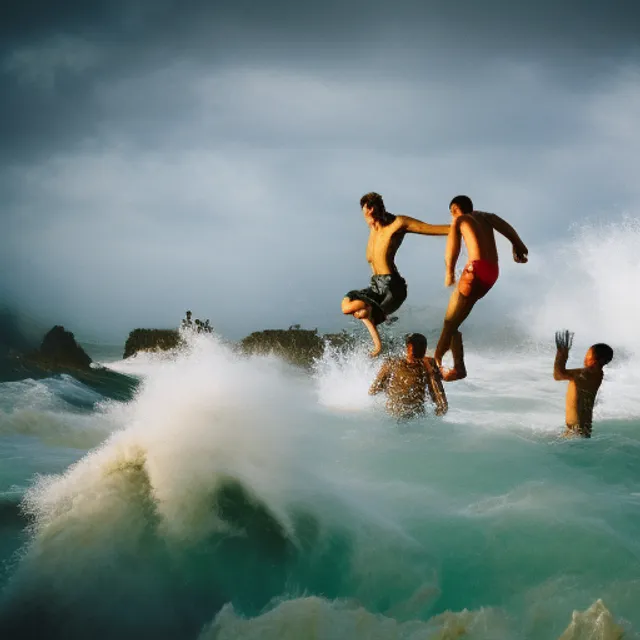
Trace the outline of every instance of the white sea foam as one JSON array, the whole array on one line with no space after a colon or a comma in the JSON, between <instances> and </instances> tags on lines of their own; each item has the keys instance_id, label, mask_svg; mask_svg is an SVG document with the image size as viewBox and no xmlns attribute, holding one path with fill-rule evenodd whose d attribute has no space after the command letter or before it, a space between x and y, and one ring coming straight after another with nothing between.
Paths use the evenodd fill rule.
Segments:
<instances>
[{"instance_id":1,"label":"white sea foam","mask_svg":"<svg viewBox=\"0 0 640 640\"><path fill-rule=\"evenodd\" d=\"M116 594L131 604L143 592L150 610L189 616L192 594L170 600L176 571L185 585L202 587L201 599L216 590L198 576L201 570L236 608L225 607L201 637L425 637L518 638L557 638L568 625L571 612L603 596L612 609L633 617L640 547L637 523L631 518L640 488L629 470L637 466L638 437L630 427L611 425L617 419L638 419L636 349L626 316L637 312L633 302L609 300L595 273L581 284L588 293L540 291L544 313L531 313L534 342L479 349L467 343L468 379L447 385L451 410L443 420L430 416L407 426L394 424L367 391L379 365L361 348L348 355L329 349L309 379L273 357L240 358L213 336L195 336L183 350L168 354L143 354L110 366L143 378L132 402L107 404L90 416L68 412L52 384L27 382L6 389L15 396L0 418L1 432L29 432L30 415L61 422L50 429L91 432L102 420L106 441L60 476L39 479L28 495L24 507L34 518L34 536L22 567L27 583L46 582L67 604L85 600L93 593L110 616ZM244 536L213 507L214 491L231 477L264 506L302 555L301 565L269 592L252 616L240 611L243 595L238 574L253 586L258 568L212 565L220 535ZM607 372L596 414L595 438L589 443L557 441L563 423L565 385L552 380L553 330L564 325L576 330L575 360L591 341L606 340L630 355L616 359ZM623 316L615 341L616 317L598 312L591 326L586 312L569 314L594 295L599 303L611 302ZM598 606L592 615L578 617L567 638L590 637L580 626L588 617L594 634L608 618ZM571 585L546 592L540 585L553 584L558 574L572 576ZM634 225L610 232L622 243L635 239ZM302 531L296 518L300 509L310 518L312 533ZM634 274L635 256L624 250L626 273ZM188 549L196 552L196 569L181 562ZM557 608L541 610L545 592ZM566 250L580 253L583 236ZM212 620L217 610L208 610L200 625ZM276 573L278 563L267 561L268 572ZM334 591L324 599L308 595ZM500 601L500 609L481 608Z\"/></svg>"}]
</instances>

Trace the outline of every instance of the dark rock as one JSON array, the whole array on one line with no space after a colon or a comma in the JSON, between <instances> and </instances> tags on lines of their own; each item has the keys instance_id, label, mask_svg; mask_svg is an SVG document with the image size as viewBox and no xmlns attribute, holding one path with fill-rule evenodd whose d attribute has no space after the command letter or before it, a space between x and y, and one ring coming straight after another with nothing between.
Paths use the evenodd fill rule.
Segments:
<instances>
[{"instance_id":1,"label":"dark rock","mask_svg":"<svg viewBox=\"0 0 640 640\"><path fill-rule=\"evenodd\" d=\"M252 333L241 341L239 347L241 352L247 355L264 355L273 354L294 365L306 368L310 368L316 360L322 357L326 344L339 349L347 349L353 347L356 339L345 331L336 334L318 335L317 329L309 330L302 329L299 325L293 325L286 330L266 330Z\"/></svg>"},{"instance_id":2,"label":"dark rock","mask_svg":"<svg viewBox=\"0 0 640 640\"><path fill-rule=\"evenodd\" d=\"M266 330L252 333L241 341L239 347L241 352L247 355L264 355L273 354L296 366L310 367L314 360L321 357L324 351L324 341L317 333L317 329L311 330L300 329L299 325L295 325L286 330Z\"/></svg>"},{"instance_id":3,"label":"dark rock","mask_svg":"<svg viewBox=\"0 0 640 640\"><path fill-rule=\"evenodd\" d=\"M57 325L52 328L45 336L39 350L32 354L32 359L42 366L49 367L54 369L65 368L76 368L85 370L90 368L92 360L77 343L72 332L65 331L64 327Z\"/></svg>"},{"instance_id":4,"label":"dark rock","mask_svg":"<svg viewBox=\"0 0 640 640\"><path fill-rule=\"evenodd\" d=\"M164 351L176 348L181 345L181 339L178 331L170 329L142 329L138 328L130 332L125 345L123 357L127 358L134 355L140 351Z\"/></svg>"}]
</instances>

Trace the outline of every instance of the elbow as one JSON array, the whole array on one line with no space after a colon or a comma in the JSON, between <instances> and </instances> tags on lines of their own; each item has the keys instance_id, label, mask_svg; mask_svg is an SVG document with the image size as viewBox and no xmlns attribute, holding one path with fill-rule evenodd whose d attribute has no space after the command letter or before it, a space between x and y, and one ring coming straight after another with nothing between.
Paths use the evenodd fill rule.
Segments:
<instances>
[{"instance_id":1,"label":"elbow","mask_svg":"<svg viewBox=\"0 0 640 640\"><path fill-rule=\"evenodd\" d=\"M553 376L553 377L555 381L559 381L563 380L563 376L559 371L555 370L554 369Z\"/></svg>"}]
</instances>

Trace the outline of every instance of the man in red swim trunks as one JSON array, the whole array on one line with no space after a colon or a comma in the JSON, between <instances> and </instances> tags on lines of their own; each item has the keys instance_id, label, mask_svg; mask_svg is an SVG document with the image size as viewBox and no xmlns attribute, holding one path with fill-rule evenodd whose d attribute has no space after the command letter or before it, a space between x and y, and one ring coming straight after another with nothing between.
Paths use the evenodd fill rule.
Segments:
<instances>
[{"instance_id":1,"label":"man in red swim trunks","mask_svg":"<svg viewBox=\"0 0 640 640\"><path fill-rule=\"evenodd\" d=\"M449 205L453 220L448 237L445 258L446 267L445 286L452 286L455 282L455 267L460 251L462 237L467 248L469 260L459 280L458 286L452 293L445 316L443 329L433 357L441 370L445 381L461 380L467 376L464 360L462 336L458 328L468 316L477 301L486 295L496 282L499 274L497 250L495 240L494 231L498 231L512 243L514 260L518 263L527 263L528 250L514 229L505 221L496 214L474 211L471 199L463 195L455 197ZM454 364L452 369L444 370L442 366L442 357L451 348Z\"/></svg>"}]
</instances>

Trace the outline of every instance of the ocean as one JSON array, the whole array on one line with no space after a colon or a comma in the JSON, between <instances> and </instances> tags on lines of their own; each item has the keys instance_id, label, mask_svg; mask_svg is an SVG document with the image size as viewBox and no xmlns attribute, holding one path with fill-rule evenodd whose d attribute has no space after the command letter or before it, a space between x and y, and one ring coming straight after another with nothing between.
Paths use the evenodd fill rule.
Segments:
<instances>
[{"instance_id":1,"label":"ocean","mask_svg":"<svg viewBox=\"0 0 640 640\"><path fill-rule=\"evenodd\" d=\"M640 339L637 332L640 222L632 217L610 224L581 227L563 246L551 247L526 267L505 264L502 279L521 278L522 290L509 298L498 284L464 326L468 379L447 385L450 413L399 425L384 414L383 401L366 393L380 363L367 357L365 343L349 353L327 351L309 375L272 357L239 358L218 336L194 336L180 353L142 354L128 360L106 346L89 345L89 354L113 370L139 377L141 383L131 400L113 400L67 375L0 383L0 638L94 639L344 639L605 640L640 637ZM580 366L589 344L608 341L616 352L598 397L592 440L563 440L565 383L553 381L553 332L566 327L577 332L568 366ZM510 313L490 310L502 298ZM400 333L406 328L399 322L387 330Z\"/></svg>"}]
</instances>

